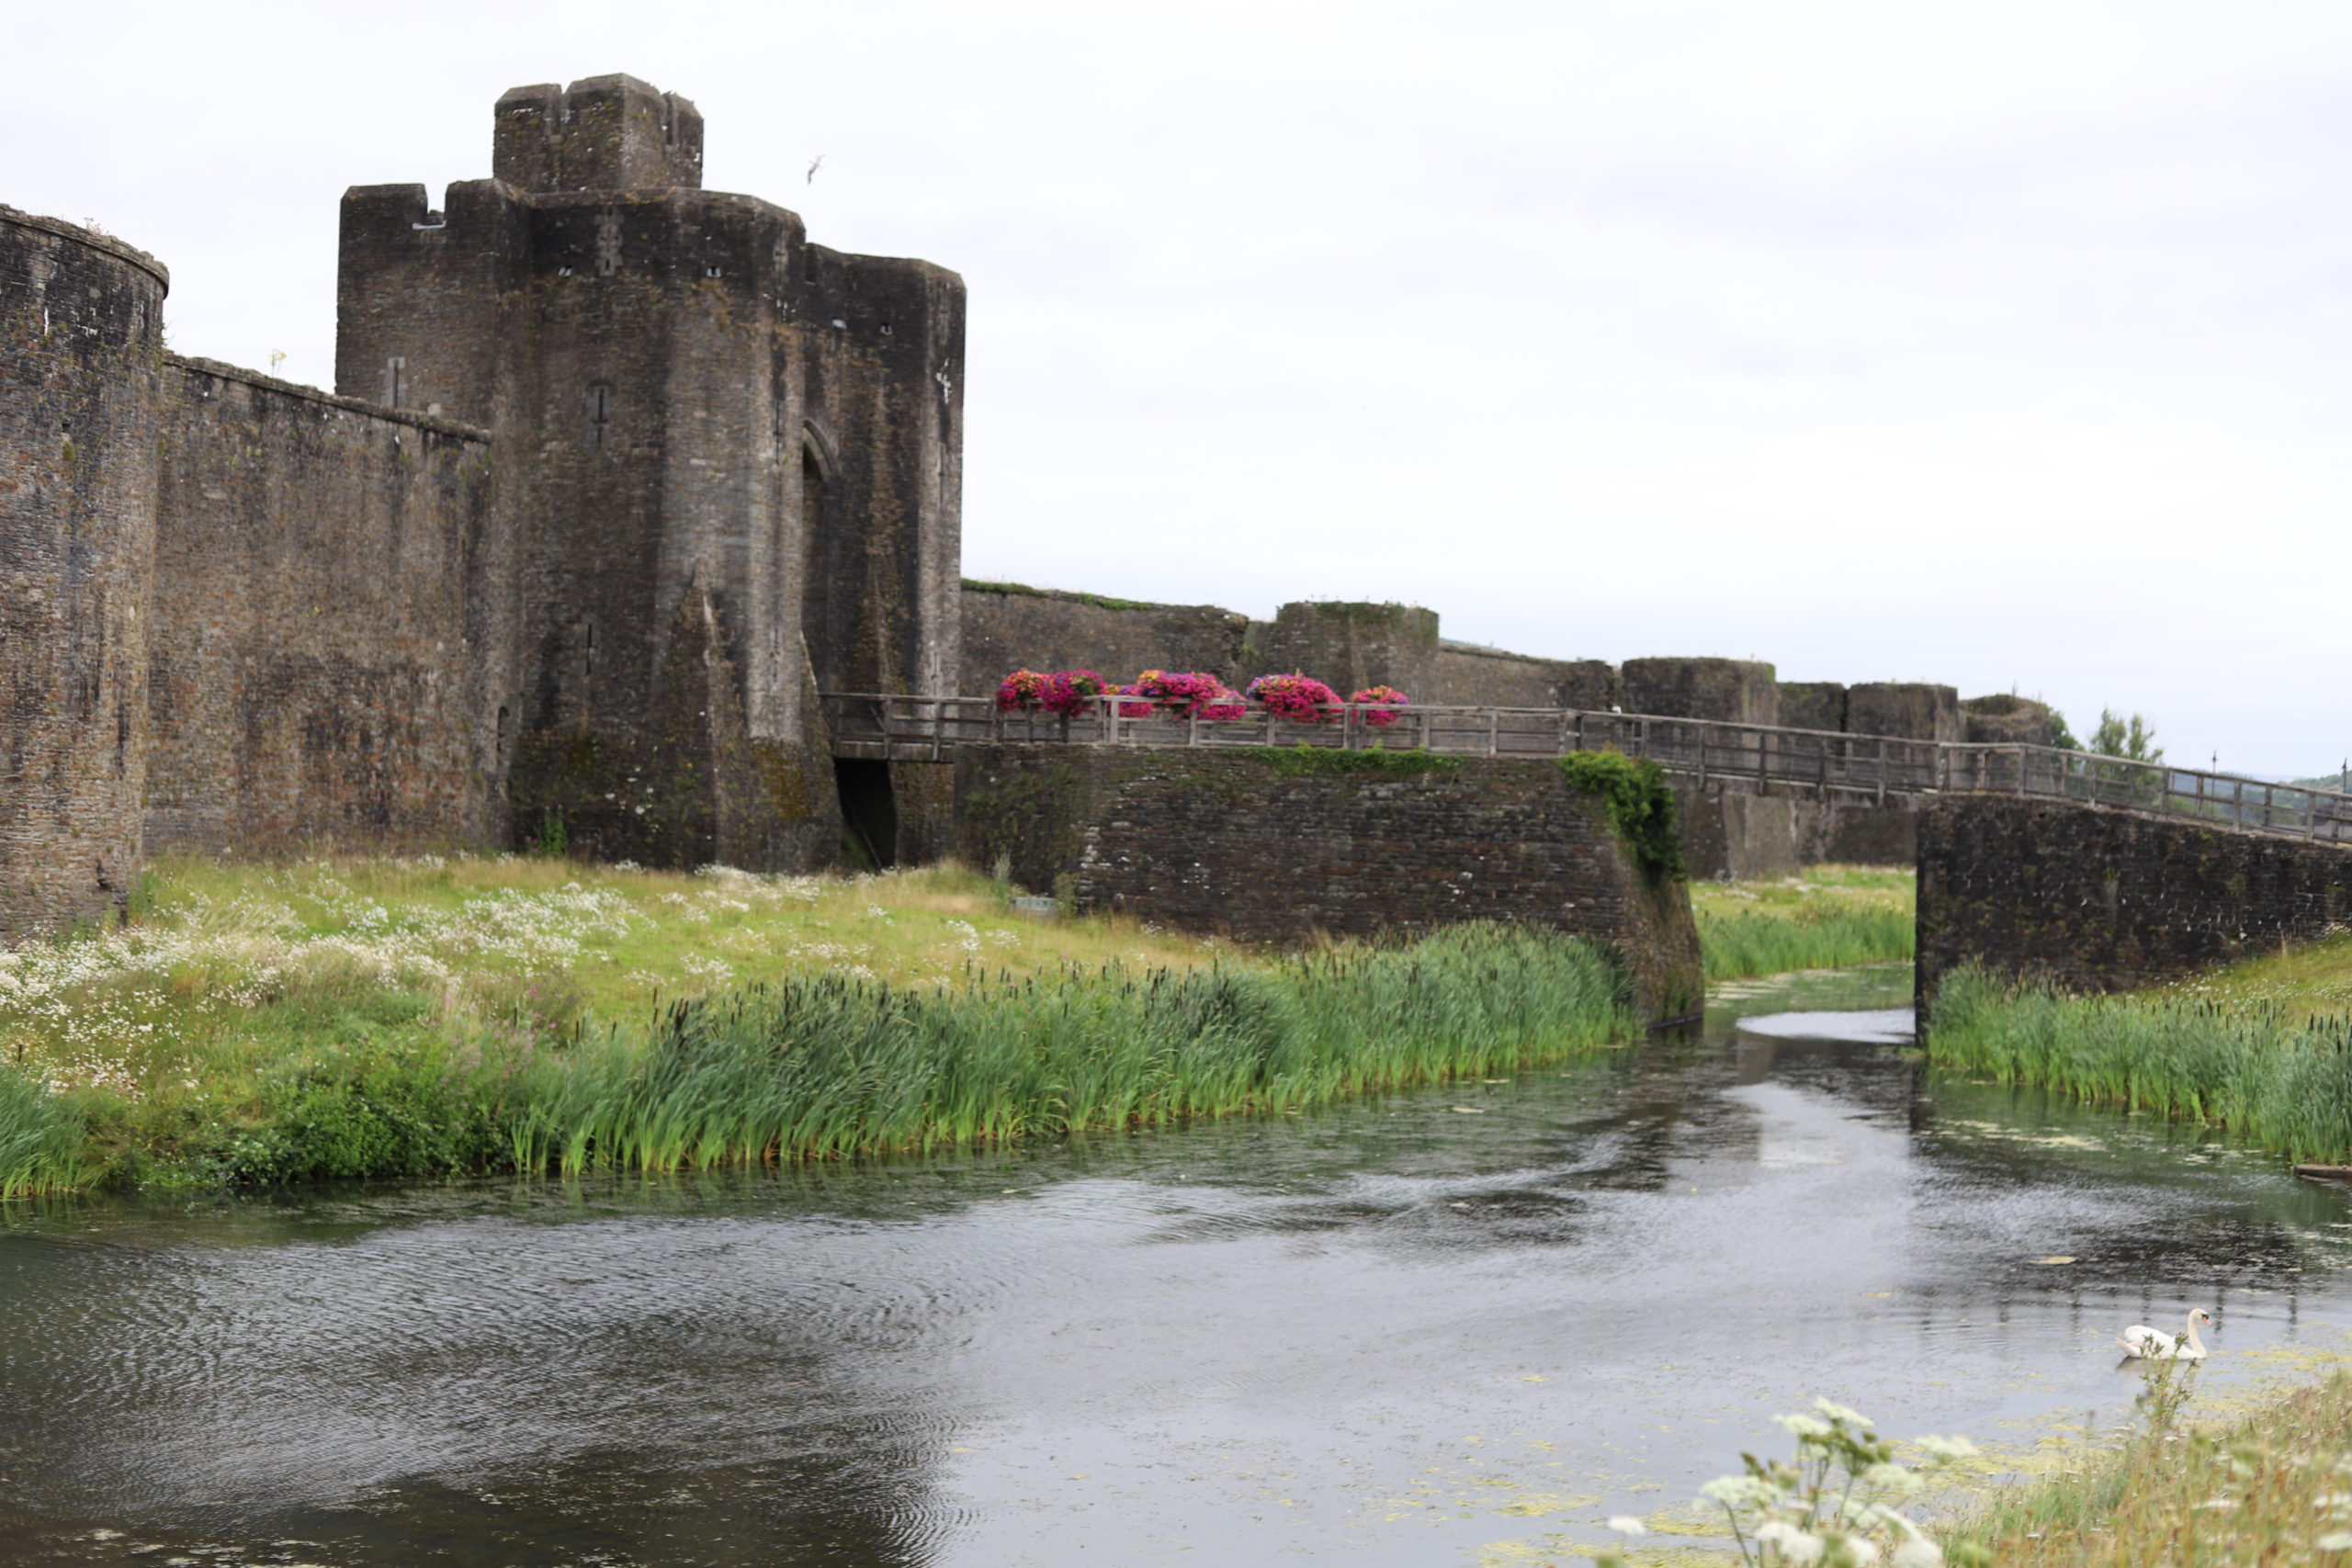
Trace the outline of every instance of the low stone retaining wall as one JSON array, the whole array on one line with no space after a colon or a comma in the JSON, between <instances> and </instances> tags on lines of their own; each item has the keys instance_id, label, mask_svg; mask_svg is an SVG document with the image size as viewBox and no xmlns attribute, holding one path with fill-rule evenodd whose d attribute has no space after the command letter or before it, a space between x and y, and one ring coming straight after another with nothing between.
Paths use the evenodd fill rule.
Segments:
<instances>
[{"instance_id":1,"label":"low stone retaining wall","mask_svg":"<svg viewBox=\"0 0 2352 1568\"><path fill-rule=\"evenodd\" d=\"M1125 913L1193 932L1289 947L1326 935L1412 934L1480 919L1534 922L1611 943L1629 965L1643 1016L1655 1021L1694 1013L1702 994L1700 953L1685 884L1645 875L1614 833L1601 800L1572 790L1553 761L1466 759L1438 772L1286 775L1262 753L1012 746L962 748L956 761L956 850L967 863L986 869L1005 858L1016 883L1035 891L1066 890L1081 910Z\"/></svg>"},{"instance_id":2,"label":"low stone retaining wall","mask_svg":"<svg viewBox=\"0 0 2352 1568\"><path fill-rule=\"evenodd\" d=\"M2155 984L2352 923L2352 851L2063 804L1979 796L1938 800L1918 812L1918 972L1920 995L1928 997L1940 975L1970 958L2007 974L2045 976L2077 992L2114 991Z\"/></svg>"}]
</instances>

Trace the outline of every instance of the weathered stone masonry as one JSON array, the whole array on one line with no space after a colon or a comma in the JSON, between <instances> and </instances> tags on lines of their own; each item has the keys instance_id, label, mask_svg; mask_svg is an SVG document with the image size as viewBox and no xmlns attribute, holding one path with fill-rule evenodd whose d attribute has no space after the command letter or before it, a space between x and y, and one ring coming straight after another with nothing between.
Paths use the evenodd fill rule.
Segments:
<instances>
[{"instance_id":1,"label":"weathered stone masonry","mask_svg":"<svg viewBox=\"0 0 2352 1568\"><path fill-rule=\"evenodd\" d=\"M147 851L267 853L337 846L413 852L498 842L501 763L496 716L477 688L475 649L495 639L499 613L479 555L492 524L489 434L445 420L396 413L210 362L169 359L150 659L151 732L145 823Z\"/></svg>"},{"instance_id":2,"label":"weathered stone masonry","mask_svg":"<svg viewBox=\"0 0 2352 1568\"><path fill-rule=\"evenodd\" d=\"M2163 982L2352 923L2352 852L2331 845L2226 831L2116 811L1989 796L1941 799L1919 813L1918 987L1930 996L1942 975L1971 956L2014 975L2043 976L2075 991L2113 991Z\"/></svg>"},{"instance_id":3,"label":"weathered stone masonry","mask_svg":"<svg viewBox=\"0 0 2352 1568\"><path fill-rule=\"evenodd\" d=\"M1254 753L1004 746L965 748L956 758L957 848L967 863L989 866L1003 856L1015 881L1031 887L1067 886L1081 908L1122 913L1247 942L1294 944L1317 935L1420 934L1441 925L1486 919L1541 923L1611 943L1626 959L1645 1016L1659 1020L1696 1010L1702 982L1697 938L1684 886L1645 874L1616 836L1600 799L1573 791L1554 761L1464 759L1458 768L1419 773L1283 776Z\"/></svg>"},{"instance_id":4,"label":"weathered stone masonry","mask_svg":"<svg viewBox=\"0 0 2352 1568\"><path fill-rule=\"evenodd\" d=\"M701 118L688 101L619 75L507 93L495 108L492 178L456 183L436 210L418 186L354 187L343 202L336 396L161 352L162 267L107 237L0 209L0 939L119 908L147 846L232 852L501 846L560 819L578 851L665 864L816 869L842 852L841 792L816 694L823 688L950 694L957 684L963 286L922 261L849 255L808 243L797 217L761 200L700 190ZM944 839L944 771L890 763L909 854Z\"/></svg>"},{"instance_id":5,"label":"weathered stone masonry","mask_svg":"<svg viewBox=\"0 0 2352 1568\"><path fill-rule=\"evenodd\" d=\"M142 252L72 226L0 208L0 942L119 909L137 873L147 760L147 666L156 515L164 269Z\"/></svg>"},{"instance_id":6,"label":"weathered stone masonry","mask_svg":"<svg viewBox=\"0 0 2352 1568\"><path fill-rule=\"evenodd\" d=\"M623 76L509 91L497 104L492 178L455 184L436 213L420 186L355 187L344 201L337 367L339 391L486 423L503 452L492 569L514 573L511 649L484 650L490 669L512 671L499 700L517 716L510 798L522 829L560 814L576 849L659 863L812 867L832 859L842 825L816 690L951 692L956 681L963 288L954 275L920 261L847 255L808 243L798 218L766 202L700 190L702 120L691 103Z\"/></svg>"}]
</instances>

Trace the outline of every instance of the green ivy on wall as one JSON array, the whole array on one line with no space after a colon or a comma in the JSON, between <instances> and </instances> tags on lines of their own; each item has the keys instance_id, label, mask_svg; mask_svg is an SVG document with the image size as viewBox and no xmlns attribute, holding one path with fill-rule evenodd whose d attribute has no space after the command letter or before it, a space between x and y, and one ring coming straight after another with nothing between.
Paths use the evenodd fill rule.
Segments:
<instances>
[{"instance_id":1,"label":"green ivy on wall","mask_svg":"<svg viewBox=\"0 0 2352 1568\"><path fill-rule=\"evenodd\" d=\"M1575 790L1604 797L1616 832L1646 873L1654 876L1680 877L1686 874L1674 797L1657 761L1647 759L1636 760L1612 749L1595 751L1577 751L1560 759L1560 768Z\"/></svg>"}]
</instances>

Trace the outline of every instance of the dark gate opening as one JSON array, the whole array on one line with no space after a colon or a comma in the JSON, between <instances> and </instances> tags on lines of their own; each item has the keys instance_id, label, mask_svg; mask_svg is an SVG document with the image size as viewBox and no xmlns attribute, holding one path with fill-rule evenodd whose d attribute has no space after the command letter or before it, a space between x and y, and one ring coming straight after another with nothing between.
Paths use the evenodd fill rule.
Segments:
<instances>
[{"instance_id":1,"label":"dark gate opening","mask_svg":"<svg viewBox=\"0 0 2352 1568\"><path fill-rule=\"evenodd\" d=\"M844 847L852 857L874 870L888 869L897 863L897 811L888 764L882 761L860 759L836 759L834 764L838 795L844 826Z\"/></svg>"}]
</instances>

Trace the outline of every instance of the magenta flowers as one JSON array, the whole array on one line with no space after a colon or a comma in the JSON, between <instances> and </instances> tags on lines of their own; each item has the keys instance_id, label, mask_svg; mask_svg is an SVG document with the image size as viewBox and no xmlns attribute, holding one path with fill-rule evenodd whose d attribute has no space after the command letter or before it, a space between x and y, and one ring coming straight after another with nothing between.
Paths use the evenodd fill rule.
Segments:
<instances>
[{"instance_id":1,"label":"magenta flowers","mask_svg":"<svg viewBox=\"0 0 2352 1568\"><path fill-rule=\"evenodd\" d=\"M1146 670L1132 685L1115 686L1091 669L1044 672L1022 669L1003 678L995 699L1001 710L1041 711L1065 716L1090 711L1095 698L1106 695L1138 699L1116 704L1121 717L1146 717L1158 709L1176 717L1234 720L1246 716L1245 700L1209 673Z\"/></svg>"},{"instance_id":2,"label":"magenta flowers","mask_svg":"<svg viewBox=\"0 0 2352 1568\"><path fill-rule=\"evenodd\" d=\"M1357 709L1360 717L1366 726L1384 728L1395 724L1399 716L1398 711L1408 705L1409 699L1405 693L1382 683L1362 689L1352 693L1347 701Z\"/></svg>"},{"instance_id":3,"label":"magenta flowers","mask_svg":"<svg viewBox=\"0 0 2352 1568\"><path fill-rule=\"evenodd\" d=\"M1046 712L1065 716L1074 715L1090 706L1088 699L1102 694L1110 687L1103 678L1091 670L1056 671L1047 678L1041 703Z\"/></svg>"},{"instance_id":4,"label":"magenta flowers","mask_svg":"<svg viewBox=\"0 0 2352 1568\"><path fill-rule=\"evenodd\" d=\"M1274 716L1295 722L1325 722L1338 716L1339 697L1334 689L1320 681L1299 674L1262 675L1250 683L1248 697L1261 704Z\"/></svg>"},{"instance_id":5,"label":"magenta flowers","mask_svg":"<svg viewBox=\"0 0 2352 1568\"><path fill-rule=\"evenodd\" d=\"M1332 686L1299 672L1261 675L1250 683L1246 696L1232 690L1213 673L1146 669L1131 683L1116 686L1091 669L1047 672L1021 669L1004 677L996 696L1000 709L1035 711L1068 716L1092 711L1101 696L1114 698L1117 716L1140 719L1158 713L1170 718L1234 721L1247 717L1249 703L1260 704L1271 716L1293 723L1336 723L1353 714L1363 725L1383 728L1395 724L1410 699L1400 690L1380 683L1355 692L1343 701Z\"/></svg>"},{"instance_id":6,"label":"magenta flowers","mask_svg":"<svg viewBox=\"0 0 2352 1568\"><path fill-rule=\"evenodd\" d=\"M1049 676L1035 671L1021 669L1011 673L1001 683L997 695L997 705L1001 710L1035 709L1041 706Z\"/></svg>"},{"instance_id":7,"label":"magenta flowers","mask_svg":"<svg viewBox=\"0 0 2352 1568\"><path fill-rule=\"evenodd\" d=\"M1142 716L1155 705L1168 710L1172 716L1226 721L1241 718L1246 711L1243 698L1209 673L1147 670L1132 684L1122 689L1124 694L1152 699L1152 704L1121 704L1123 716Z\"/></svg>"},{"instance_id":8,"label":"magenta flowers","mask_svg":"<svg viewBox=\"0 0 2352 1568\"><path fill-rule=\"evenodd\" d=\"M1074 715L1087 706L1087 700L1110 690L1109 684L1100 674L1089 670L1064 671L1048 673L1023 669L1010 673L1000 685L996 699L999 709L1037 711L1064 716Z\"/></svg>"}]
</instances>

